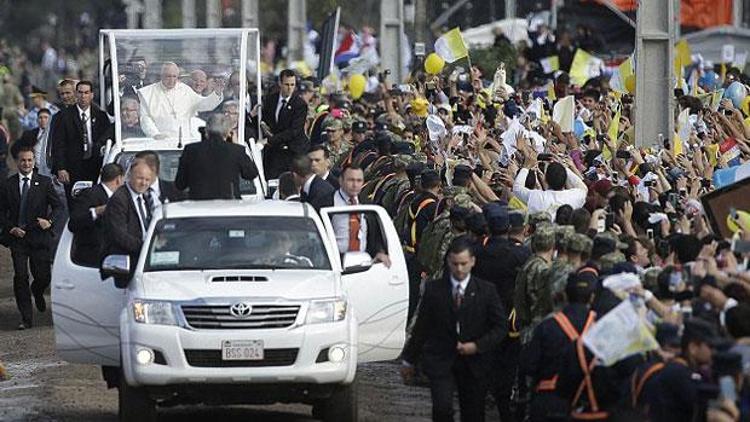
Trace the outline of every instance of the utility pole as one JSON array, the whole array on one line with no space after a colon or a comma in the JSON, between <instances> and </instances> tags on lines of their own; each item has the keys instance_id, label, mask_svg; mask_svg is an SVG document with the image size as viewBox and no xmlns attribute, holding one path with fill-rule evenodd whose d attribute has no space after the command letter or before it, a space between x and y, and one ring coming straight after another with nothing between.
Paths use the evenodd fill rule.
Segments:
<instances>
[{"instance_id":1,"label":"utility pole","mask_svg":"<svg viewBox=\"0 0 750 422\"><path fill-rule=\"evenodd\" d=\"M403 71L404 64L402 55L403 47L403 29L404 25L403 20L403 0L382 0L380 10L381 22L380 31L381 37L380 41L381 49L381 66L383 70L388 69L391 71L391 81L402 82L404 78Z\"/></svg>"},{"instance_id":2,"label":"utility pole","mask_svg":"<svg viewBox=\"0 0 750 422\"><path fill-rule=\"evenodd\" d=\"M429 43L431 36L428 31L429 27L427 23L427 4L428 0L414 0L414 8L415 12L414 19L414 23L415 31L414 29L415 42Z\"/></svg>"},{"instance_id":3,"label":"utility pole","mask_svg":"<svg viewBox=\"0 0 750 422\"><path fill-rule=\"evenodd\" d=\"M182 0L182 28L195 28L197 20L196 17L196 9L195 0Z\"/></svg>"},{"instance_id":4,"label":"utility pole","mask_svg":"<svg viewBox=\"0 0 750 422\"><path fill-rule=\"evenodd\" d=\"M287 55L288 63L299 61L304 59L304 47L306 35L306 0L289 0L287 34Z\"/></svg>"},{"instance_id":5,"label":"utility pole","mask_svg":"<svg viewBox=\"0 0 750 422\"><path fill-rule=\"evenodd\" d=\"M259 28L259 23L258 0L241 0L241 10L242 28Z\"/></svg>"},{"instance_id":6,"label":"utility pole","mask_svg":"<svg viewBox=\"0 0 750 422\"><path fill-rule=\"evenodd\" d=\"M147 29L159 29L163 27L162 18L162 7L161 0L145 0L144 3L143 26Z\"/></svg>"},{"instance_id":7,"label":"utility pole","mask_svg":"<svg viewBox=\"0 0 750 422\"><path fill-rule=\"evenodd\" d=\"M516 16L516 0L505 0L505 18L515 18Z\"/></svg>"},{"instance_id":8,"label":"utility pole","mask_svg":"<svg viewBox=\"0 0 750 422\"><path fill-rule=\"evenodd\" d=\"M217 28L221 27L221 19L220 0L206 0L206 28Z\"/></svg>"},{"instance_id":9,"label":"utility pole","mask_svg":"<svg viewBox=\"0 0 750 422\"><path fill-rule=\"evenodd\" d=\"M675 33L675 1L641 1L637 12L636 33L636 85L635 108L635 135L636 147L657 145L660 133L666 139L672 140L674 131L674 111L673 88L676 84L673 69Z\"/></svg>"}]
</instances>

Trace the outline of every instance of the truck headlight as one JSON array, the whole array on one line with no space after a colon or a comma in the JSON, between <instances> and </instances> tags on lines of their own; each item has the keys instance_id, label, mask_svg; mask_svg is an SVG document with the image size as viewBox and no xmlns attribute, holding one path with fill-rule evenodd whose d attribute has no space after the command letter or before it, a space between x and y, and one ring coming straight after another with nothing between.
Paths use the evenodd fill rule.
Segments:
<instances>
[{"instance_id":1,"label":"truck headlight","mask_svg":"<svg viewBox=\"0 0 750 422\"><path fill-rule=\"evenodd\" d=\"M134 300L132 303L132 308L135 321L140 323L162 325L178 325L172 303L163 301L156 301Z\"/></svg>"},{"instance_id":2,"label":"truck headlight","mask_svg":"<svg viewBox=\"0 0 750 422\"><path fill-rule=\"evenodd\" d=\"M345 318L347 307L347 302L342 299L333 299L335 300L316 301L312 301L307 312L306 323L310 324L321 323L329 323L343 320Z\"/></svg>"}]
</instances>

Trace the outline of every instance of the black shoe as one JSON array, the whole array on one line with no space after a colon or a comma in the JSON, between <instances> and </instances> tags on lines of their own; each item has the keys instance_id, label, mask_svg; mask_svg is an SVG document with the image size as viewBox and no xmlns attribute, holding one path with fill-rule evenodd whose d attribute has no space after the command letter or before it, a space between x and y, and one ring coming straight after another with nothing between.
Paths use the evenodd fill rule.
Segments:
<instances>
[{"instance_id":1,"label":"black shoe","mask_svg":"<svg viewBox=\"0 0 750 422\"><path fill-rule=\"evenodd\" d=\"M45 312L47 308L46 301L43 294L42 294L38 296L35 296L35 300L36 308L37 308L39 312Z\"/></svg>"},{"instance_id":2,"label":"black shoe","mask_svg":"<svg viewBox=\"0 0 750 422\"><path fill-rule=\"evenodd\" d=\"M32 328L32 323L28 322L22 322L18 325L17 330L23 330Z\"/></svg>"}]
</instances>

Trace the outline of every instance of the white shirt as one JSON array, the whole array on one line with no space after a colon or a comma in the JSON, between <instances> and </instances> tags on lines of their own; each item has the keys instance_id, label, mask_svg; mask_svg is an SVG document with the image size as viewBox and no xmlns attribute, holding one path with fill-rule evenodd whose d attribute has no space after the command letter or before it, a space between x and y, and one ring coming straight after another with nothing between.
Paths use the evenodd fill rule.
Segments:
<instances>
[{"instance_id":1,"label":"white shirt","mask_svg":"<svg viewBox=\"0 0 750 422\"><path fill-rule=\"evenodd\" d=\"M106 194L108 199L112 196L114 192L110 190L108 186L106 184L102 183L101 184L101 185L104 190ZM96 221L98 217L97 213L96 215L95 207L90 207L89 210L90 213L93 221Z\"/></svg>"},{"instance_id":2,"label":"white shirt","mask_svg":"<svg viewBox=\"0 0 750 422\"><path fill-rule=\"evenodd\" d=\"M277 103L275 114L275 118L277 123L278 121L278 117L280 113L282 106L282 101L285 101L285 106L288 106L289 104L290 97L285 98L280 95L279 94L279 99Z\"/></svg>"},{"instance_id":3,"label":"white shirt","mask_svg":"<svg viewBox=\"0 0 750 422\"><path fill-rule=\"evenodd\" d=\"M131 195L131 199L134 205L136 210L142 230L143 238L145 240L147 232L148 227L146 227L141 215L139 203L139 199L142 201L144 213L145 211L148 215L149 210L145 198L143 198L142 194L138 193L131 188L128 183L126 185Z\"/></svg>"},{"instance_id":4,"label":"white shirt","mask_svg":"<svg viewBox=\"0 0 750 422\"><path fill-rule=\"evenodd\" d=\"M525 168L520 170L514 181L513 192L516 196L527 204L529 215L538 212L547 212L552 220L554 220L557 209L564 204L570 205L573 209L582 208L585 203L588 190L584 182L574 173L566 168L568 189L558 191L534 189L532 190L525 187L525 184L529 170Z\"/></svg>"},{"instance_id":5,"label":"white shirt","mask_svg":"<svg viewBox=\"0 0 750 422\"><path fill-rule=\"evenodd\" d=\"M463 299L466 289L471 276L472 275L468 275L464 280L458 280L454 278L451 273L450 278L452 286L452 291L451 293L452 297L452 301L455 301L456 294L459 292ZM458 319L456 322L456 330L457 334L460 334L460 322Z\"/></svg>"},{"instance_id":6,"label":"white shirt","mask_svg":"<svg viewBox=\"0 0 750 422\"><path fill-rule=\"evenodd\" d=\"M19 172L19 185L18 183L19 190L19 194L22 195L23 191L24 177L28 178L28 187L30 190L31 186L31 182L33 175L33 171L27 175L23 175L23 174Z\"/></svg>"},{"instance_id":7,"label":"white shirt","mask_svg":"<svg viewBox=\"0 0 750 422\"><path fill-rule=\"evenodd\" d=\"M91 107L89 107L85 110L82 110L79 105L75 105L79 116L83 122L82 114L86 116L85 126L89 143L93 146L93 143L91 127Z\"/></svg>"},{"instance_id":8,"label":"white shirt","mask_svg":"<svg viewBox=\"0 0 750 422\"><path fill-rule=\"evenodd\" d=\"M197 93L184 83L177 82L173 89L166 90L161 82L156 82L138 90L140 102L140 121L143 132L148 136L162 135L173 138L178 138L181 130L182 138L189 138L196 135L198 122L192 120L198 112L214 110L222 101L224 96L214 92L205 97Z\"/></svg>"},{"instance_id":9,"label":"white shirt","mask_svg":"<svg viewBox=\"0 0 750 422\"><path fill-rule=\"evenodd\" d=\"M161 194L160 187L159 178L157 177L150 187L150 188L152 192L152 204L154 208L158 206L162 205L160 198L161 198Z\"/></svg>"},{"instance_id":10,"label":"white shirt","mask_svg":"<svg viewBox=\"0 0 750 422\"><path fill-rule=\"evenodd\" d=\"M339 252L344 253L349 251L349 234L350 230L349 223L349 214L334 214L331 219ZM358 238L360 242L359 252L366 251L367 243L367 222L364 214L360 214L360 228L358 234ZM333 203L334 207L351 206L350 198L343 190L339 189L334 195L334 199ZM355 197L355 205L360 203Z\"/></svg>"},{"instance_id":11,"label":"white shirt","mask_svg":"<svg viewBox=\"0 0 750 422\"><path fill-rule=\"evenodd\" d=\"M315 177L315 175L313 174L306 180L303 186L303 192L308 195L312 184Z\"/></svg>"}]
</instances>

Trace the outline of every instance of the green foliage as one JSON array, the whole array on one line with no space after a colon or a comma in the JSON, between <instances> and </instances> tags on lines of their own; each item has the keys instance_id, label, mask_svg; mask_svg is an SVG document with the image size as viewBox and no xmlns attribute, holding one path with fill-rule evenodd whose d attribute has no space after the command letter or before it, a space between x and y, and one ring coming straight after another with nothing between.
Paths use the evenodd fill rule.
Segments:
<instances>
[{"instance_id":1,"label":"green foliage","mask_svg":"<svg viewBox=\"0 0 750 422\"><path fill-rule=\"evenodd\" d=\"M499 46L494 46L483 49L471 49L469 54L473 65L478 66L484 70L485 77L491 79L495 70L501 62L505 63L509 80L512 75L512 71L516 66L517 53L514 47L506 43L504 43Z\"/></svg>"}]
</instances>

